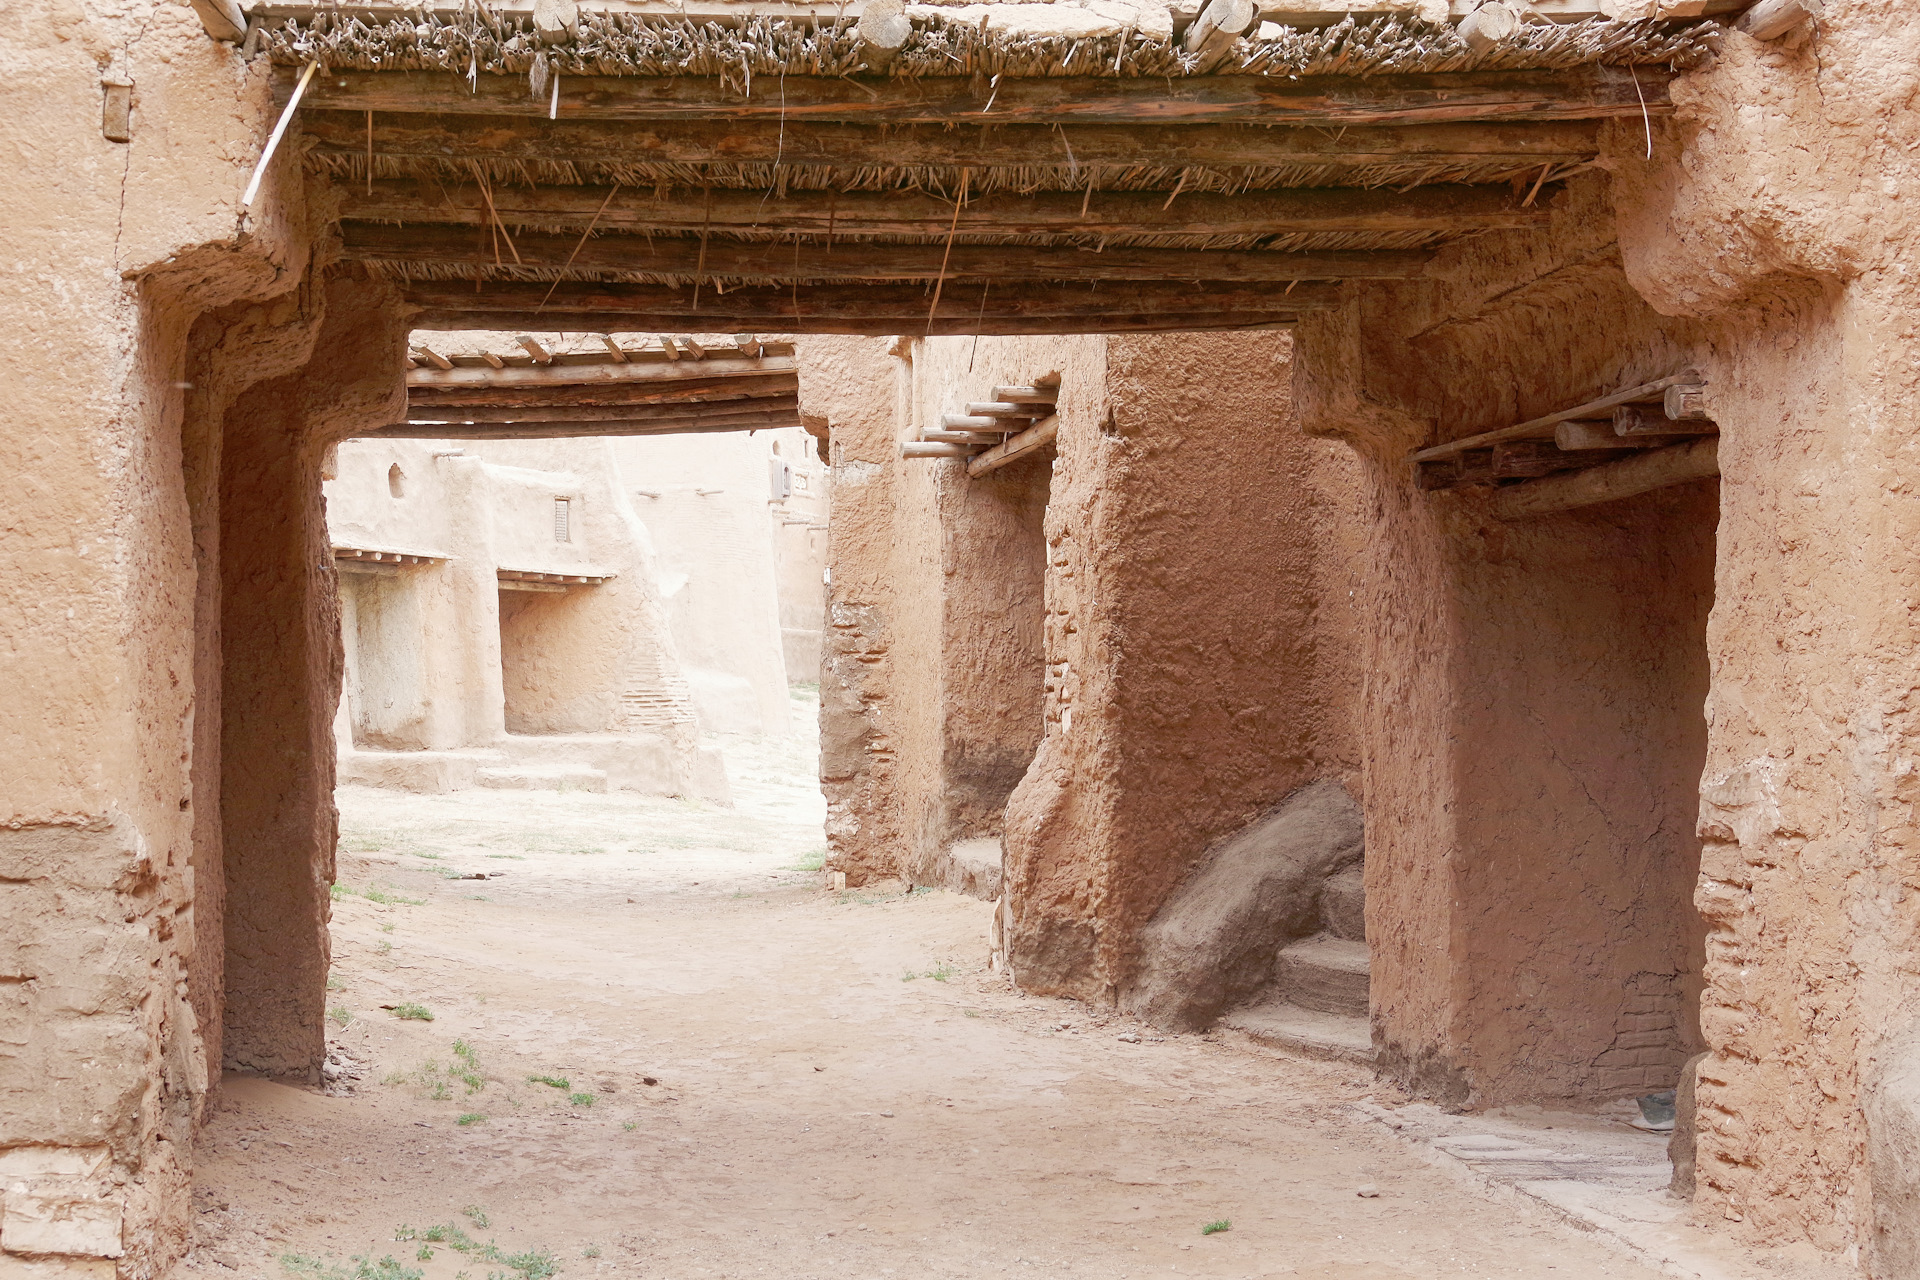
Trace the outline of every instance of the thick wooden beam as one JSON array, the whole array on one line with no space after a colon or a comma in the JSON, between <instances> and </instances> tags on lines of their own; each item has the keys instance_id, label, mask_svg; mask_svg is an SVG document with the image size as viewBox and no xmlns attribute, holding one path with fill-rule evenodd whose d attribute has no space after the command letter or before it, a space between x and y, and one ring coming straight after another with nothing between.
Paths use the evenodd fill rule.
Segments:
<instances>
[{"instance_id":1,"label":"thick wooden beam","mask_svg":"<svg viewBox=\"0 0 1920 1280\"><path fill-rule=\"evenodd\" d=\"M1718 438L1709 437L1673 447L1650 450L1583 470L1546 477L1499 489L1493 497L1493 514L1499 519L1508 521L1621 499L1668 486L1719 474L1717 455Z\"/></svg>"},{"instance_id":2,"label":"thick wooden beam","mask_svg":"<svg viewBox=\"0 0 1920 1280\"><path fill-rule=\"evenodd\" d=\"M1359 76L1014 77L922 76L858 81L836 77L759 77L751 97L713 76L560 76L557 102L530 97L525 76L481 75L471 90L464 77L445 72L339 71L315 79L306 101L314 109L526 116L612 120L838 120L873 124L1104 123L1340 126L1499 120L1595 119L1671 111L1668 68L1654 67L1627 68L1594 65L1562 70ZM299 73L292 67L275 68L276 99L284 104Z\"/></svg>"},{"instance_id":3,"label":"thick wooden beam","mask_svg":"<svg viewBox=\"0 0 1920 1280\"><path fill-rule=\"evenodd\" d=\"M467 281L413 281L401 291L407 302L437 313L547 310L570 314L601 314L618 319L630 313L684 316L683 328L726 331L733 325L718 323L720 317L751 316L762 328L783 330L816 314L850 319L913 316L951 319L1004 320L1030 317L1096 317L1108 314L1183 313L1206 309L1243 313L1316 311L1336 306L1343 296L1339 285L1309 284L1282 291L1259 283L1215 282L1198 289L1187 283L1121 282L1085 285L1013 282L943 290L936 315L928 289L913 285L883 284L740 288L718 293L714 288L573 281L557 283L491 282L478 291Z\"/></svg>"},{"instance_id":4,"label":"thick wooden beam","mask_svg":"<svg viewBox=\"0 0 1920 1280\"><path fill-rule=\"evenodd\" d=\"M710 415L670 419L632 420L593 422L527 420L507 423L449 424L399 423L362 433L363 437L478 440L493 439L524 439L668 434L768 430L802 425L797 411L748 416L726 417Z\"/></svg>"},{"instance_id":5,"label":"thick wooden beam","mask_svg":"<svg viewBox=\"0 0 1920 1280\"><path fill-rule=\"evenodd\" d=\"M407 419L409 423L456 422L506 422L530 420L585 422L635 421L798 411L797 398L792 394L734 400L704 401L693 404L641 405L529 405L408 406Z\"/></svg>"},{"instance_id":6,"label":"thick wooden beam","mask_svg":"<svg viewBox=\"0 0 1920 1280\"><path fill-rule=\"evenodd\" d=\"M351 221L484 226L490 222L489 207L510 226L693 233L774 232L808 235L881 234L946 238L950 231L964 235L1263 235L1348 232L1454 232L1534 227L1549 216L1540 201L1530 208L1506 186L1434 185L1408 190L1325 188L1248 192L1240 194L1111 191L984 195L968 200L955 215L954 201L914 191L859 192L789 191L778 201L759 190L675 188L665 192L585 186L493 187L488 200L478 187L417 180L382 180L368 194L360 184L342 187L342 216Z\"/></svg>"},{"instance_id":7,"label":"thick wooden beam","mask_svg":"<svg viewBox=\"0 0 1920 1280\"><path fill-rule=\"evenodd\" d=\"M825 121L805 122L686 120L669 124L492 116L374 112L372 134L375 156L412 160L555 162L582 164L779 164L849 168L880 166L1063 167L1115 166L1212 167L1429 165L1444 168L1526 166L1581 162L1597 154L1599 124L1591 121L1449 124L1344 129L1218 125L1023 125L886 127ZM369 143L365 112L302 111L300 126L318 154L364 157Z\"/></svg>"},{"instance_id":8,"label":"thick wooden beam","mask_svg":"<svg viewBox=\"0 0 1920 1280\"><path fill-rule=\"evenodd\" d=\"M535 405L608 406L669 405L795 394L798 379L793 374L771 374L758 377L693 380L682 382L615 381L586 384L525 385L521 384L477 385L448 388L413 387L409 393L410 407L433 410L445 407L488 405L503 407Z\"/></svg>"},{"instance_id":9,"label":"thick wooden beam","mask_svg":"<svg viewBox=\"0 0 1920 1280\"><path fill-rule=\"evenodd\" d=\"M516 311L422 310L411 321L416 329L445 331L494 330L533 326L579 333L655 331L694 324L723 330L736 325L754 324L785 333L808 334L963 336L1005 336L1263 329L1288 327L1297 321L1298 311L1223 312L1215 310L1131 314L1123 312L1009 317L956 315L943 298L941 315L929 323L925 309L894 315L847 316L820 311L774 317L760 311L722 312L712 309L704 293L699 314L656 314L595 311ZM1207 300L1197 292L1192 305L1198 308Z\"/></svg>"},{"instance_id":10,"label":"thick wooden beam","mask_svg":"<svg viewBox=\"0 0 1920 1280\"><path fill-rule=\"evenodd\" d=\"M636 383L673 385L710 383L718 387L734 377L753 378L778 374L797 379L797 363L791 355L763 356L757 359L712 359L695 362L668 360L662 351L628 352L628 360L566 363L564 357L550 365L500 368L460 365L451 370L418 369L408 373L408 389L498 388L517 387L533 388Z\"/></svg>"},{"instance_id":11,"label":"thick wooden beam","mask_svg":"<svg viewBox=\"0 0 1920 1280\"><path fill-rule=\"evenodd\" d=\"M703 242L695 236L649 237L620 234L591 237L523 232L513 237L519 266L750 280L772 283L795 279L901 281L938 279L957 280L1186 280L1279 281L1352 278L1400 279L1418 276L1431 255L1421 251L1253 252L1109 248L1102 251L1067 247L909 245L862 242L784 244L728 240ZM432 263L478 270L495 264L491 248L466 229L347 222L342 228L345 258L392 263Z\"/></svg>"}]
</instances>

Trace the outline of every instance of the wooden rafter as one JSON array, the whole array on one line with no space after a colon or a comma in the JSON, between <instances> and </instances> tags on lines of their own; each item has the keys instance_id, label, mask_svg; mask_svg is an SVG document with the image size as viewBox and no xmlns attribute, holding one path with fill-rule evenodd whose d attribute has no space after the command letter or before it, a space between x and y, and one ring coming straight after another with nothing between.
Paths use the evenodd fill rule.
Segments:
<instances>
[{"instance_id":1,"label":"wooden rafter","mask_svg":"<svg viewBox=\"0 0 1920 1280\"><path fill-rule=\"evenodd\" d=\"M478 187L414 180L385 180L342 191L342 217L355 221L485 226L492 210L509 225L689 233L753 233L934 235L1024 235L1268 235L1318 233L1445 233L1537 227L1549 216L1539 201L1529 207L1506 186L1436 185L1411 190L1331 188L1247 192L1239 195L1126 191L986 195L963 203L956 212L954 200L912 191L838 193L790 190L778 201L762 191L675 188L665 193L584 186L494 187L485 199Z\"/></svg>"},{"instance_id":2,"label":"wooden rafter","mask_svg":"<svg viewBox=\"0 0 1920 1280\"><path fill-rule=\"evenodd\" d=\"M797 397L790 395L723 401L704 401L692 404L584 407L535 405L437 408L408 405L408 424L429 427L438 424L535 420L585 422L614 422L677 421L707 417L745 417L778 414L795 415L798 411Z\"/></svg>"},{"instance_id":3,"label":"wooden rafter","mask_svg":"<svg viewBox=\"0 0 1920 1280\"><path fill-rule=\"evenodd\" d=\"M374 112L372 131L376 156L405 159L593 164L780 164L853 168L884 166L1062 167L1072 170L1095 166L1334 166L1356 168L1409 163L1450 168L1565 164L1589 159L1599 151L1597 121L1451 123L1398 127L1311 128L1226 125L1027 125L883 127L835 122L728 121L630 122ZM308 111L302 115L302 127L317 154L363 157L369 145L365 112Z\"/></svg>"},{"instance_id":4,"label":"wooden rafter","mask_svg":"<svg viewBox=\"0 0 1920 1280\"><path fill-rule=\"evenodd\" d=\"M804 334L971 336L1207 331L1288 327L1298 320L1298 311L1223 312L1205 309L1205 294L1196 292L1190 311L1141 313L1103 312L1091 307L1080 314L1017 317L977 316L955 303L948 313L929 320L924 306L915 312L853 316L820 311L778 317L777 326L782 332ZM538 326L581 334L686 327L691 323L722 329L738 324L766 322L765 327L777 327L760 306L749 302L730 312L710 306L707 291L698 316L680 312L661 314L511 310L423 310L412 319L415 329L457 331Z\"/></svg>"},{"instance_id":5,"label":"wooden rafter","mask_svg":"<svg viewBox=\"0 0 1920 1280\"><path fill-rule=\"evenodd\" d=\"M618 271L692 278L697 275L768 282L801 279L823 281L913 281L943 277L948 280L1211 280L1274 281L1414 277L1432 256L1423 251L1267 252L1108 248L1101 251L1067 247L955 245L949 253L942 244L836 243L703 242L695 236L651 237L621 234L590 237L525 232L515 237L521 267L568 267L575 273ZM456 266L482 275L495 262L488 249L463 230L450 233L446 228L349 223L342 228L344 258L388 263Z\"/></svg>"},{"instance_id":6,"label":"wooden rafter","mask_svg":"<svg viewBox=\"0 0 1920 1280\"><path fill-rule=\"evenodd\" d=\"M1576 120L1671 112L1670 70L1585 66L1562 70L1403 75L1293 77L1246 75L1198 76L1181 79L1077 77L1001 78L996 86L976 77L913 77L857 82L835 77L788 76L748 96L714 78L694 76L560 76L557 100L533 100L523 76L480 75L474 85L446 72L332 72L315 80L307 101L315 109L580 118L603 120L832 120L884 124L1054 123L1297 125L1330 127L1448 123L1469 120ZM280 101L290 96L297 72L281 66L274 76Z\"/></svg>"},{"instance_id":7,"label":"wooden rafter","mask_svg":"<svg viewBox=\"0 0 1920 1280\"><path fill-rule=\"evenodd\" d=\"M723 357L694 362L667 360L663 352L629 353L625 361L560 357L551 365L499 368L459 364L447 371L423 369L410 372L406 381L411 391L451 391L458 389L545 388L577 386L642 384L666 390L686 385L726 385L735 378L754 379L777 375L790 379L796 377L797 364L790 354L791 348L782 346L780 355L766 355L756 359L728 359Z\"/></svg>"}]
</instances>

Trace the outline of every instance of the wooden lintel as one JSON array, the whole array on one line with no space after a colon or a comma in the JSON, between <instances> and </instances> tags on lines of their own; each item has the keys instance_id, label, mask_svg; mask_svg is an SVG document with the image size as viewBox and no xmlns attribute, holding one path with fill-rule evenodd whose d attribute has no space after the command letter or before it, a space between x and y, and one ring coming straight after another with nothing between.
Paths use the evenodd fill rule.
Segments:
<instances>
[{"instance_id":1,"label":"wooden lintel","mask_svg":"<svg viewBox=\"0 0 1920 1280\"><path fill-rule=\"evenodd\" d=\"M371 194L356 183L341 187L342 216L351 221L482 227L495 216L510 226L717 234L772 231L810 235L1004 235L1265 235L1328 232L1451 232L1532 228L1550 216L1540 201L1529 207L1507 187L1441 183L1401 191L1381 188L1307 188L1225 194L1136 191L997 193L972 198L956 211L952 200L914 191L833 192L791 189L777 202L760 190L675 188L666 191L569 185L480 187L390 178L373 183Z\"/></svg>"},{"instance_id":2,"label":"wooden lintel","mask_svg":"<svg viewBox=\"0 0 1920 1280\"><path fill-rule=\"evenodd\" d=\"M688 405L650 406L617 406L582 408L559 406L531 406L519 408L457 407L444 409L408 408L407 423L424 427L455 423L464 424L536 420L590 423L626 421L675 421L708 418L766 416L770 414L793 414L798 412L797 397L789 396Z\"/></svg>"},{"instance_id":3,"label":"wooden lintel","mask_svg":"<svg viewBox=\"0 0 1920 1280\"><path fill-rule=\"evenodd\" d=\"M690 418L680 421L610 422L523 421L510 423L432 424L398 423L360 434L367 437L476 440L499 439L531 439L750 431L802 426L797 412L744 419Z\"/></svg>"},{"instance_id":4,"label":"wooden lintel","mask_svg":"<svg viewBox=\"0 0 1920 1280\"><path fill-rule=\"evenodd\" d=\"M1583 470L1541 478L1502 488L1493 496L1493 515L1502 520L1513 520L1617 500L1676 484L1719 474L1716 437L1710 437L1666 448L1650 450Z\"/></svg>"},{"instance_id":5,"label":"wooden lintel","mask_svg":"<svg viewBox=\"0 0 1920 1280\"><path fill-rule=\"evenodd\" d=\"M1054 442L1058 427L1058 416L1054 415L1046 418L969 461L967 468L969 478L975 478L1024 458Z\"/></svg>"},{"instance_id":6,"label":"wooden lintel","mask_svg":"<svg viewBox=\"0 0 1920 1280\"><path fill-rule=\"evenodd\" d=\"M852 316L821 312L772 316L758 311L718 312L703 298L700 314L646 314L599 311L518 311L422 310L412 318L414 329L456 331L511 329L535 320L548 327L578 333L620 332L667 328L691 322L723 329L735 324L763 323L784 333L883 336L1002 336L1221 331L1287 328L1297 322L1298 311L1219 312L1206 310L1137 314L1121 312L1017 317L942 315L929 322L925 311L892 315ZM1204 297L1195 296L1194 306L1204 303Z\"/></svg>"},{"instance_id":7,"label":"wooden lintel","mask_svg":"<svg viewBox=\"0 0 1920 1280\"><path fill-rule=\"evenodd\" d=\"M1588 119L1670 113L1669 68L1590 65L1570 69L1368 76L1008 77L932 76L855 80L837 77L786 76L762 78L751 96L712 76L560 76L557 97L532 98L524 76L481 74L470 89L465 77L434 71L338 71L316 78L306 98L310 109L631 120L838 120L876 124L1068 123L1365 125L1450 123L1477 119L1510 121ZM295 67L278 67L275 76L276 100L284 104L299 73Z\"/></svg>"},{"instance_id":8,"label":"wooden lintel","mask_svg":"<svg viewBox=\"0 0 1920 1280\"><path fill-rule=\"evenodd\" d=\"M457 365L452 370L415 369L406 376L409 389L541 387L626 383L675 383L691 380L718 382L734 374L748 379L770 374L796 376L797 364L791 356L769 357L751 360L712 359L696 365L683 365L663 359L645 359L650 353L630 353L628 362L555 363L547 365L510 367L503 369Z\"/></svg>"},{"instance_id":9,"label":"wooden lintel","mask_svg":"<svg viewBox=\"0 0 1920 1280\"><path fill-rule=\"evenodd\" d=\"M579 236L521 232L514 237L519 267L567 267L581 272L610 271L777 282L795 279L826 281L906 281L935 279L958 280L1259 280L1400 279L1418 276L1432 255L1421 251L1253 252L1152 249L965 245L811 242L796 248L786 244L727 240L702 242L697 236L600 235L582 241ZM479 274L494 265L494 255L464 228L348 223L343 228L343 256L349 259L458 266Z\"/></svg>"},{"instance_id":10,"label":"wooden lintel","mask_svg":"<svg viewBox=\"0 0 1920 1280\"><path fill-rule=\"evenodd\" d=\"M1558 424L1568 421L1611 417L1612 410L1620 405L1658 399L1668 387L1700 381L1698 373L1686 371L1610 394L1540 418L1421 449L1409 455L1408 462L1417 463L1435 461L1514 440L1551 438Z\"/></svg>"},{"instance_id":11,"label":"wooden lintel","mask_svg":"<svg viewBox=\"0 0 1920 1280\"><path fill-rule=\"evenodd\" d=\"M1319 128L1218 125L1011 125L887 128L839 122L683 120L668 124L375 111L371 125L375 156L415 161L481 161L592 164L781 164L849 168L880 166L1058 167L1074 170L1099 166L1310 166L1371 167L1409 163L1451 169L1579 163L1597 155L1599 123L1590 121L1504 122L1357 127L1331 132ZM303 110L301 128L318 154L364 157L369 143L365 111Z\"/></svg>"},{"instance_id":12,"label":"wooden lintel","mask_svg":"<svg viewBox=\"0 0 1920 1280\"><path fill-rule=\"evenodd\" d=\"M750 316L782 330L815 314L854 319L935 315L931 297L919 286L891 284L815 285L729 289L725 294L683 286L572 281L557 284L493 281L479 291L467 282L413 281L401 290L407 302L436 313L550 310L557 314L681 315L684 328L726 329L723 317ZM1094 317L1109 314L1187 313L1200 310L1246 313L1324 310L1338 305L1344 295L1338 286L1307 284L1284 292L1255 283L1213 282L1200 289L1183 282L1105 282L1096 287L1061 284L1009 282L944 290L936 318L1006 320L1030 317ZM702 361L692 366L695 371L710 367Z\"/></svg>"},{"instance_id":13,"label":"wooden lintel","mask_svg":"<svg viewBox=\"0 0 1920 1280\"><path fill-rule=\"evenodd\" d=\"M446 388L412 388L409 393L410 408L432 411L450 407L491 406L506 408L537 405L630 407L637 406L671 406L769 396L792 396L798 387L796 374L774 374L763 377L705 380L688 379L683 383L642 381L540 386L477 386Z\"/></svg>"}]
</instances>

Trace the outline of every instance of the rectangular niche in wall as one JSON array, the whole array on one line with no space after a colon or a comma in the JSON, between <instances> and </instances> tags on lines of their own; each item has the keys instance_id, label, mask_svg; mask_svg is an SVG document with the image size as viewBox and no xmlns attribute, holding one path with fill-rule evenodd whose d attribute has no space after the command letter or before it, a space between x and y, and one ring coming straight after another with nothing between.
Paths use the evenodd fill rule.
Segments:
<instances>
[{"instance_id":1,"label":"rectangular niche in wall","mask_svg":"<svg viewBox=\"0 0 1920 1280\"><path fill-rule=\"evenodd\" d=\"M424 629L415 571L341 565L340 579L341 626L346 658L345 692L355 746L401 750L423 749L426 718L424 683Z\"/></svg>"}]
</instances>

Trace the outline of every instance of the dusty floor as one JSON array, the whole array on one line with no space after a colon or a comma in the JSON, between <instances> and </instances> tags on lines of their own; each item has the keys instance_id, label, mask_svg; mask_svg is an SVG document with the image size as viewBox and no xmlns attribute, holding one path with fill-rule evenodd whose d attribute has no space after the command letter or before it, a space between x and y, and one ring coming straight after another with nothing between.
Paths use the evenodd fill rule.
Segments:
<instances>
[{"instance_id":1,"label":"dusty floor","mask_svg":"<svg viewBox=\"0 0 1920 1280\"><path fill-rule=\"evenodd\" d=\"M182 1277L324 1277L328 1280L585 1277L1276 1276L1393 1280L1429 1276L1648 1277L1660 1274L1520 1196L1491 1194L1352 1104L1398 1102L1349 1067L1295 1061L1196 1036L1164 1039L1072 1004L1021 997L985 969L988 904L939 892L829 894L818 883L820 800L802 740L732 747L735 811L622 795L474 792L429 798L360 789L342 791L343 853L333 928L336 1057L359 1064L327 1094L231 1077L200 1146L195 1247Z\"/></svg>"}]
</instances>

